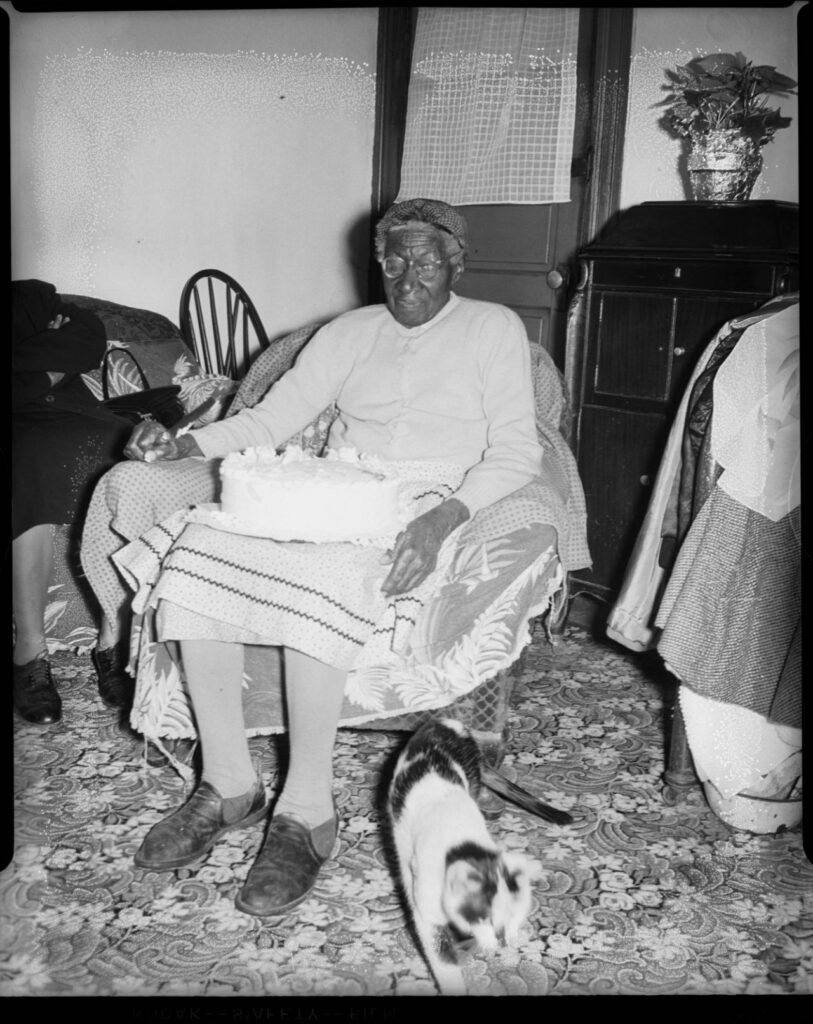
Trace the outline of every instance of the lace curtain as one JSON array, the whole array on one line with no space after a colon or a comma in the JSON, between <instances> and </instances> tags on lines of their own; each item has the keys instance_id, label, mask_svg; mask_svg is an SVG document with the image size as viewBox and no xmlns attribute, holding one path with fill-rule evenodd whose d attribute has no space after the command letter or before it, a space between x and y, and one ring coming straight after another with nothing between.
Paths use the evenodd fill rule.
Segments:
<instances>
[{"instance_id":1,"label":"lace curtain","mask_svg":"<svg viewBox=\"0 0 813 1024\"><path fill-rule=\"evenodd\" d=\"M399 198L429 197L455 204L564 202L570 199L570 170L576 102L578 8L419 8L409 93Z\"/></svg>"}]
</instances>

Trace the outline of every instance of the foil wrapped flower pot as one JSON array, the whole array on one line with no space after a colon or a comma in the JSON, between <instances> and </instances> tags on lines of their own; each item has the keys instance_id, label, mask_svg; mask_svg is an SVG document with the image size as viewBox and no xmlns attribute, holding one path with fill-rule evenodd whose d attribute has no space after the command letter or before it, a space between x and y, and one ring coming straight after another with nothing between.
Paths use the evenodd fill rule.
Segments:
<instances>
[{"instance_id":1,"label":"foil wrapped flower pot","mask_svg":"<svg viewBox=\"0 0 813 1024\"><path fill-rule=\"evenodd\" d=\"M735 129L722 129L690 137L690 149L687 164L693 199L697 201L741 201L749 199L762 168L762 156L758 144L752 139Z\"/></svg>"}]
</instances>

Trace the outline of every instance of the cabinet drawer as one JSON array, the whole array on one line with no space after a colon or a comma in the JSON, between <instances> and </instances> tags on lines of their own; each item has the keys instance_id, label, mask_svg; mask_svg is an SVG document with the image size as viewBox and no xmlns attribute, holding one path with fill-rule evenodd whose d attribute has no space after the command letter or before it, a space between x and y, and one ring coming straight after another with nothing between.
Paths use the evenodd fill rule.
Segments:
<instances>
[{"instance_id":1,"label":"cabinet drawer","mask_svg":"<svg viewBox=\"0 0 813 1024\"><path fill-rule=\"evenodd\" d=\"M763 293L767 299L774 291L774 268L772 264L762 263L711 261L707 262L640 260L596 260L593 266L593 285L597 287L646 288L656 288L678 291Z\"/></svg>"}]
</instances>

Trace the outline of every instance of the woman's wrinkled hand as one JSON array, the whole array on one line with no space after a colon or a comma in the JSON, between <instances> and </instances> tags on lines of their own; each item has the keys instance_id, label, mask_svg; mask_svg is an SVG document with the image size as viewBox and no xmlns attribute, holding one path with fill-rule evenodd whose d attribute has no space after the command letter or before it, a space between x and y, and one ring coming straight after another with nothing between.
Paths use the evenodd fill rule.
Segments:
<instances>
[{"instance_id":1,"label":"woman's wrinkled hand","mask_svg":"<svg viewBox=\"0 0 813 1024\"><path fill-rule=\"evenodd\" d=\"M436 566L438 553L446 537L458 526L469 518L469 510L463 503L453 497L414 519L407 526L398 536L392 550L385 555L383 561L393 565L382 585L382 592L385 596L390 597L412 590L427 578Z\"/></svg>"},{"instance_id":2,"label":"woman's wrinkled hand","mask_svg":"<svg viewBox=\"0 0 813 1024\"><path fill-rule=\"evenodd\" d=\"M183 434L176 438L171 431L154 421L146 420L135 427L124 449L124 456L132 460L149 462L179 459L203 454L191 433Z\"/></svg>"},{"instance_id":3,"label":"woman's wrinkled hand","mask_svg":"<svg viewBox=\"0 0 813 1024\"><path fill-rule=\"evenodd\" d=\"M62 326L70 322L70 316L59 314L47 324L48 329L58 329Z\"/></svg>"}]
</instances>

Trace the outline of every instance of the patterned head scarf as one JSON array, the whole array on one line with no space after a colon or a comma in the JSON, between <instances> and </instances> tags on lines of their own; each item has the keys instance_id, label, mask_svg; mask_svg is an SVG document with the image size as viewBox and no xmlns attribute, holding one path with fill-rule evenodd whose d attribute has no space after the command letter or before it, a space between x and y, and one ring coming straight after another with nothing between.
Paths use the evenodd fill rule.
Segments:
<instances>
[{"instance_id":1,"label":"patterned head scarf","mask_svg":"<svg viewBox=\"0 0 813 1024\"><path fill-rule=\"evenodd\" d=\"M423 198L417 198L395 204L386 212L376 226L375 239L375 254L380 259L384 253L387 235L391 229L412 222L420 222L429 224L450 235L458 244L461 251L465 252L467 247L467 225L463 216L453 207L441 201Z\"/></svg>"}]
</instances>

